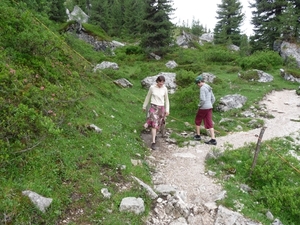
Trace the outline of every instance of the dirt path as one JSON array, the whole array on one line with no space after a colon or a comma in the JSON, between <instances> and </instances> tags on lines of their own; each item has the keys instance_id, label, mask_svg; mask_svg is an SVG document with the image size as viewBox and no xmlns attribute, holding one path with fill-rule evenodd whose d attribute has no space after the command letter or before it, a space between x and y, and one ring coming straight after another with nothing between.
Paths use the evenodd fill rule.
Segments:
<instances>
[{"instance_id":1,"label":"dirt path","mask_svg":"<svg viewBox=\"0 0 300 225\"><path fill-rule=\"evenodd\" d=\"M205 174L205 158L208 152L212 150L215 146L211 146L198 142L191 142L196 144L180 148L173 144L167 144L164 140L159 138L158 143L160 147L158 150L152 151L152 156L157 160L156 171L153 175L153 184L167 184L176 186L187 194L187 204L194 204L212 201L214 196L222 191L222 187L211 177ZM290 120L293 119L299 120L300 116L300 97L296 95L295 91L287 91L273 92L265 97L261 104L265 105L268 112L276 118L265 120L266 129L262 140L266 140L278 137L282 137L300 131L300 123ZM235 132L223 137L216 137L218 143L217 148L224 150L226 145L229 144L233 146L233 149L243 146L245 143L256 142L261 128L243 132ZM144 133L144 140L150 139L150 133L148 139Z\"/></svg>"}]
</instances>

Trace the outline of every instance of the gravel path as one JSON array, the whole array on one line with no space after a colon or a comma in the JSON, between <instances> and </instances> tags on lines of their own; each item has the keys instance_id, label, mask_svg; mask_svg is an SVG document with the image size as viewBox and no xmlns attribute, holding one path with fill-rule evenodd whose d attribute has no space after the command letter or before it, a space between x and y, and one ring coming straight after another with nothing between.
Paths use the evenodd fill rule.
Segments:
<instances>
[{"instance_id":1,"label":"gravel path","mask_svg":"<svg viewBox=\"0 0 300 225\"><path fill-rule=\"evenodd\" d=\"M222 187L211 177L205 174L205 155L215 147L198 142L195 146L180 147L160 141L160 148L152 152L152 156L157 160L156 167L156 171L153 175L153 184L167 184L176 186L187 194L187 204L196 204L200 202L206 202L213 201L214 196L222 191ZM266 129L263 137L263 141L277 137L281 137L289 135L296 132L299 137L300 123L290 119L300 120L300 96L296 95L295 91L284 90L286 91L273 92L266 96L261 103L265 105L268 112L274 116L275 118L265 120ZM256 144L261 128L243 132L234 132L222 137L216 137L218 143L217 148L224 150L227 144L233 145L233 149L241 147L246 143L255 142ZM145 135L143 140L146 140Z\"/></svg>"}]
</instances>

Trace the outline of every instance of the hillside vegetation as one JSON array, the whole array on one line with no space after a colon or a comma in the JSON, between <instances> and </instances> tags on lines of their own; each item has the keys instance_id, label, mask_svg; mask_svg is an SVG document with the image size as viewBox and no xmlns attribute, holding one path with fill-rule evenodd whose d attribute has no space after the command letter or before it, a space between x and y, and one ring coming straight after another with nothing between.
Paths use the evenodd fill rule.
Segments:
<instances>
[{"instance_id":1,"label":"hillside vegetation","mask_svg":"<svg viewBox=\"0 0 300 225\"><path fill-rule=\"evenodd\" d=\"M208 44L201 46L194 42L194 49L184 49L173 46L170 52L160 61L152 60L143 54L139 47L127 41L126 47L117 49L114 55L94 51L91 46L78 39L73 34L61 32L65 24L54 24L44 17L17 7L0 7L0 109L1 122L0 131L0 223L10 224L143 224L151 207L151 200L140 186L130 176L135 176L151 186L150 166L143 161L149 153L140 136L145 118L142 108L142 103L148 90L141 88L140 81L146 77L155 75L161 72L175 72L178 89L176 93L170 96L171 107L169 121L175 120L166 125L174 131L172 135L180 146L185 140L175 133L194 130L185 126L185 122L193 123L198 101L198 90L194 83L194 78L202 72L210 72L217 76L216 82L212 83L217 100L224 95L237 93L247 96L248 100L243 109L222 113L215 110L214 119L218 135L224 135L239 125L245 130L250 129L248 119L241 116L241 111L257 104L264 95L272 90L297 89L299 85L285 81L280 77L279 70L284 65L279 55L271 51L258 52L254 55L243 57L237 52L228 51L225 46ZM119 212L119 207L122 197L143 197L147 210L141 215ZM237 76L238 72L245 73L245 69L262 69L274 76L274 81L268 84L242 79ZM21 193L25 190L30 190L54 200L45 214L41 212ZM119 66L120 70L104 70L100 72L93 72L93 67L104 60L116 62ZM119 78L125 78L133 84L133 88L123 89L112 82ZM235 117L234 122L219 126L217 122L226 117ZM172 70L167 68L164 63L174 59L179 66ZM101 188L107 188L112 195L110 199L106 199L101 193ZM102 129L101 134L87 128L93 123ZM295 198L292 207L295 213L299 213L300 204ZM131 159L142 159L143 165L132 166Z\"/></svg>"}]
</instances>

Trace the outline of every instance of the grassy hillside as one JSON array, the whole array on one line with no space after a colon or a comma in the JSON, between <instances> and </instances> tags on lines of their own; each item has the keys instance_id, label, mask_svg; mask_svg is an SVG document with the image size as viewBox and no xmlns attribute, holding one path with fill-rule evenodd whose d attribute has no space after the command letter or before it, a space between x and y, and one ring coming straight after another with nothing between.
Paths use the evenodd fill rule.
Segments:
<instances>
[{"instance_id":1,"label":"grassy hillside","mask_svg":"<svg viewBox=\"0 0 300 225\"><path fill-rule=\"evenodd\" d=\"M274 90L299 88L297 84L284 81L279 74L279 68L283 66L281 59L276 53L266 52L244 58L237 52L228 51L225 47L208 44L202 47L194 43L195 49L183 49L174 47L172 52L160 61L150 60L141 53L139 47L129 44L125 47L117 49L113 57L102 52L95 52L92 47L68 33L59 33L61 25L53 24L46 19L20 8L0 7L0 14L0 91L0 114L1 118L0 135L0 215L5 215L0 221L13 224L63 224L62 221L71 218L68 224L142 224L151 208L151 201L144 191L131 179L132 175L151 185L150 171L153 169L143 161L149 153L149 149L145 146L140 137L145 116L141 106L147 91L141 87L140 81L145 77L155 75L160 72L175 72L178 89L176 93L170 96L171 106L171 114L167 120L177 122L169 122L167 126L175 131L172 136L177 139L180 146L185 140L175 134L184 131L193 131L193 128L185 127L184 122L193 123L198 101L198 90L194 83L194 78L202 72L210 72L217 76L216 82L212 84L217 100L224 95L237 93L247 96L248 100L244 108L224 113L214 111L214 121L218 122L225 117L235 117L235 122L220 126L215 125L219 135L224 135L238 125L242 126L244 130L250 129L247 119L239 115L241 111L257 103L269 91ZM118 209L122 198L130 196L141 197L145 200L146 212L139 216L127 213L120 213ZM260 83L239 78L238 72L245 73L244 69L265 69L275 77L271 84ZM36 209L21 192L25 190L31 190L54 200L45 214ZM120 70L105 70L96 73L92 72L93 66L105 60L118 63ZM133 84L132 88L124 89L115 85L113 81L119 78L126 78ZM169 60L175 60L179 66L171 71L164 64ZM101 188L107 188L112 194L110 199L105 199L101 193ZM97 133L87 128L93 123L102 129L102 133ZM143 165L132 166L131 159L142 159Z\"/></svg>"}]
</instances>

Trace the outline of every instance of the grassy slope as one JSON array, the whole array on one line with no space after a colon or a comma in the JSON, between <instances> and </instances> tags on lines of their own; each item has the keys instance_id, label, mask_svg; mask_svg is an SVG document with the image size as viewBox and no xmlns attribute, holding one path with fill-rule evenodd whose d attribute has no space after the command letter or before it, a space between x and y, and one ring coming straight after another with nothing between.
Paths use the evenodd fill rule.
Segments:
<instances>
[{"instance_id":1,"label":"grassy slope","mask_svg":"<svg viewBox=\"0 0 300 225\"><path fill-rule=\"evenodd\" d=\"M17 68L18 80L32 79L37 70L44 79L38 82L32 81L28 91L25 84L19 85L20 93L30 93L30 97L41 95L40 86L47 83L48 94L55 93L58 99L51 105L47 96L35 101L44 103L35 109L39 114L51 118L56 127L56 132L43 132L37 140L32 137L31 142L20 144L1 152L0 177L1 188L0 214L9 216L13 224L53 224L68 217L73 217L69 224L126 224L141 224L150 209L151 202L143 190L131 179L132 175L151 185L149 166L144 163L140 166L133 166L130 159L144 159L149 153L140 138L145 115L142 111L142 103L147 91L141 88L140 81L147 76L155 75L160 72L175 71L178 76L178 82L181 86L177 93L171 96L171 113L170 120L178 121L167 125L177 131L192 129L185 127L184 122L193 123L195 109L197 102L198 90L193 83L193 78L201 72L210 72L216 75L220 81L213 85L217 99L227 94L239 93L248 97L246 108L256 103L270 90L284 88L295 89L297 85L282 81L277 68L269 71L276 79L269 85L239 80L237 72L242 70L231 61L219 63L206 58L209 54L214 55L224 51L210 45L194 50L186 50L178 49L161 61L147 61L139 54L127 55L124 49L117 50L115 57L108 57L101 53L96 53L87 45L67 35L65 40L47 60L36 59L37 64L19 63L23 56L18 58L16 48L10 52L18 61L9 55L9 51L2 55L1 85L11 79L6 76L9 71L4 62L9 63L10 68ZM119 212L118 208L122 198L129 196L142 197L146 204L146 212L139 216ZM41 213L29 202L28 198L21 195L22 190L31 190L54 199L46 214ZM121 70L115 71L107 70L96 73L91 72L93 66L103 60L113 61L119 64ZM224 113L215 112L215 122L224 117L235 117L245 130L250 128L238 116L238 111ZM113 84L113 79L125 78L134 84L132 88L124 89ZM174 70L169 70L164 66L168 59L175 60L180 66ZM41 35L49 35L48 39L53 37L53 43L57 42L57 38L45 31L43 26L37 25ZM91 131L86 127L92 123L103 129L101 134ZM228 130L232 129L238 124L231 124L226 127L215 127L223 135ZM112 194L111 199L105 199L101 193L101 188L107 188ZM45 114L45 109L51 107L58 113L55 117ZM21 96L15 105L17 110L19 102L25 102ZM46 71L57 69L51 74ZM13 8L10 12L18 14ZM10 46L17 47L20 42ZM24 64L31 68L24 69ZM74 48L75 52L65 43ZM2 44L7 45L2 38ZM31 55L27 60L33 60ZM3 158L7 153L9 158ZM121 169L124 164L127 169ZM179 142L184 141L177 137Z\"/></svg>"}]
</instances>

